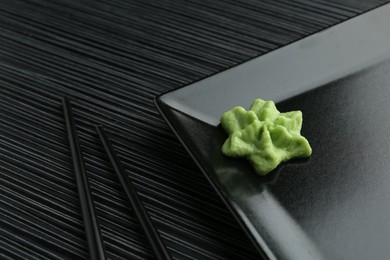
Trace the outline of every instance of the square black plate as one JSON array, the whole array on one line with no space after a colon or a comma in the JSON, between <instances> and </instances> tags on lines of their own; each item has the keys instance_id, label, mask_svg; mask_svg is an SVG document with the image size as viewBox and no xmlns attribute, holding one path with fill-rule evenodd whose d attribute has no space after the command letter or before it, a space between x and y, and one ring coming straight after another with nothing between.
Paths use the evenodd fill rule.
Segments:
<instances>
[{"instance_id":1,"label":"square black plate","mask_svg":"<svg viewBox=\"0 0 390 260\"><path fill-rule=\"evenodd\" d=\"M165 119L251 238L263 256L273 259L386 259L390 254L390 137L390 5L386 5L267 54L187 86L165 94L156 99L156 104ZM311 143L313 154L309 159L292 161L284 164L266 177L257 176L246 161L224 157L219 150L227 136L219 125L219 118L224 111L238 105L248 108L255 98L277 101L279 111L302 110L304 118L302 133Z\"/></svg>"}]
</instances>

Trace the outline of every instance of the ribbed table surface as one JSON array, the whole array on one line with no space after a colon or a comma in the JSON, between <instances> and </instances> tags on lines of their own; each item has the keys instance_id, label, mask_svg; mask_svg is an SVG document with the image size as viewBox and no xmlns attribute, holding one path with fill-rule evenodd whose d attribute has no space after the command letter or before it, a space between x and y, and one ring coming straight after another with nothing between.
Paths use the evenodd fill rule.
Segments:
<instances>
[{"instance_id":1,"label":"ribbed table surface","mask_svg":"<svg viewBox=\"0 0 390 260\"><path fill-rule=\"evenodd\" d=\"M83 153L106 249L109 259L153 259L153 254L132 209L129 205L94 130L94 124L105 124L128 174L134 179L139 195L174 259L258 259L259 256L238 224L223 204L154 107L153 98L162 93L215 73L357 15L389 1L381 0L227 0L205 1L183 0L143 1L108 0L0 0L0 259L86 259L88 252L76 185L62 111L60 98L64 96L71 98Z\"/></svg>"}]
</instances>

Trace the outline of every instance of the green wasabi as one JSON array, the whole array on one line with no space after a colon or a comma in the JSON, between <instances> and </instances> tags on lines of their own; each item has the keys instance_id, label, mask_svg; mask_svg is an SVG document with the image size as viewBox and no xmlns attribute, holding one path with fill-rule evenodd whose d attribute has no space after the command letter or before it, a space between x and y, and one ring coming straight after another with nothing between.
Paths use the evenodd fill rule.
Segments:
<instances>
[{"instance_id":1,"label":"green wasabi","mask_svg":"<svg viewBox=\"0 0 390 260\"><path fill-rule=\"evenodd\" d=\"M256 99L248 111L241 107L236 107L224 113L220 119L223 129L229 134L229 138L225 142L222 147L222 153L227 156L234 157L243 157L249 160L252 164L256 172L260 175L265 175L273 170L282 162L295 158L301 158L310 156L312 152L309 142L300 133L302 125L302 111L293 111L284 113L280 113L273 102Z\"/></svg>"}]
</instances>

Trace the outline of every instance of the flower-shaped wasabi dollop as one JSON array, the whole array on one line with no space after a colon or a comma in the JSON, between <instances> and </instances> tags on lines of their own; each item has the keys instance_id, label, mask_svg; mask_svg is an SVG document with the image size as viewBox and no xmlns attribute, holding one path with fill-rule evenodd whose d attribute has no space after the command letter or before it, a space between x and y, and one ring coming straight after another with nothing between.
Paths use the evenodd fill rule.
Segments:
<instances>
[{"instance_id":1,"label":"flower-shaped wasabi dollop","mask_svg":"<svg viewBox=\"0 0 390 260\"><path fill-rule=\"evenodd\" d=\"M236 107L224 113L221 118L221 124L224 130L228 133L229 137L222 146L222 153L227 156L234 157L243 157L249 160L252 164L256 172L260 175L265 175L273 170L282 162L295 158L301 158L310 156L312 152L310 145L307 139L300 134L302 126L302 111L293 111L284 113L280 113L273 102L256 99L248 111L241 107Z\"/></svg>"}]
</instances>

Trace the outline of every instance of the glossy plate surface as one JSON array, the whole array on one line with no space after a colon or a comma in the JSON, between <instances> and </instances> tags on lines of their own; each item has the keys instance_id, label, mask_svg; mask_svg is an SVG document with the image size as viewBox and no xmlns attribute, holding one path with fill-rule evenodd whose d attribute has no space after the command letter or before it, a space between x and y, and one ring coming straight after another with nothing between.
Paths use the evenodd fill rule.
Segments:
<instances>
[{"instance_id":1,"label":"glossy plate surface","mask_svg":"<svg viewBox=\"0 0 390 260\"><path fill-rule=\"evenodd\" d=\"M386 259L390 254L390 202L390 25L390 5L385 5L374 10L267 54L185 87L163 95L156 99L156 104L167 122L179 138L263 255L270 259ZM257 176L246 161L224 157L219 150L227 136L219 125L219 117L225 111L238 105L248 108L255 98L277 101L279 111L302 110L304 118L302 133L311 143L314 153L309 159L292 161L284 164L266 177Z\"/></svg>"}]
</instances>

